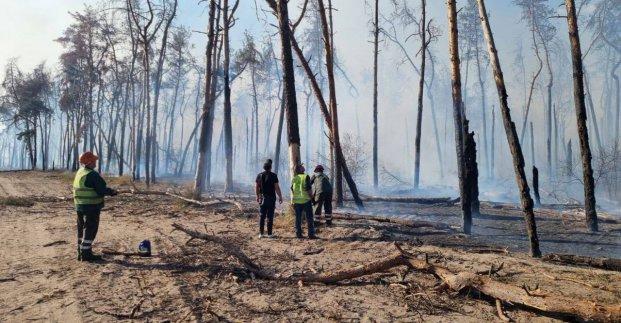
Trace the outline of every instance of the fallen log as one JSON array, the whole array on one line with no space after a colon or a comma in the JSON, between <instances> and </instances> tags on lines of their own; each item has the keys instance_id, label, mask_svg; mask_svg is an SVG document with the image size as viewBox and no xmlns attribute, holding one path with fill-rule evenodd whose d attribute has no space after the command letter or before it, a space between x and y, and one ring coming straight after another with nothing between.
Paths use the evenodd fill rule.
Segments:
<instances>
[{"instance_id":1,"label":"fallen log","mask_svg":"<svg viewBox=\"0 0 621 323\"><path fill-rule=\"evenodd\" d=\"M365 196L361 199L366 202L383 202L406 203L410 203L427 205L444 204L453 202L452 198L446 197L431 198L415 197L407 197L373 196ZM353 201L350 199L345 199L348 201Z\"/></svg>"},{"instance_id":2,"label":"fallen log","mask_svg":"<svg viewBox=\"0 0 621 323\"><path fill-rule=\"evenodd\" d=\"M566 265L570 265L585 266L603 269L608 270L621 272L621 259L611 258L595 258L591 257L574 255L566 254L546 254L541 260Z\"/></svg>"},{"instance_id":3,"label":"fallen log","mask_svg":"<svg viewBox=\"0 0 621 323\"><path fill-rule=\"evenodd\" d=\"M242 212L244 212L244 208L242 204L238 201L233 200L229 199L222 199L216 198L210 201L200 201L188 198L168 192L164 195L166 195L180 199L188 203L196 205L205 207L217 205L222 204L231 204L235 206Z\"/></svg>"},{"instance_id":4,"label":"fallen log","mask_svg":"<svg viewBox=\"0 0 621 323\"><path fill-rule=\"evenodd\" d=\"M387 271L395 267L406 266L413 270L432 274L442 280L444 286L458 293L464 289L475 290L493 299L518 306L552 316L584 320L607 321L621 321L621 304L613 305L601 305L588 301L581 301L577 299L566 297L552 291L547 294L535 294L524 287L520 287L496 281L486 276L464 271L455 274L445 267L432 264L426 259L417 259L415 255L408 253L395 244L398 252L392 255L367 264L320 274L282 276L269 274L245 255L239 247L221 238L196 231L175 223L173 227L195 238L216 243L222 247L225 252L239 260L248 270L259 278L270 280L297 282L300 286L304 283L322 283L329 284Z\"/></svg>"},{"instance_id":5,"label":"fallen log","mask_svg":"<svg viewBox=\"0 0 621 323\"><path fill-rule=\"evenodd\" d=\"M448 224L436 222L427 221L419 220L407 219L392 217L386 217L370 215L366 215L349 213L335 213L332 215L333 219L344 220L363 220L380 222L385 223L391 223L405 226L415 228L428 227L440 230L453 230Z\"/></svg>"}]
</instances>

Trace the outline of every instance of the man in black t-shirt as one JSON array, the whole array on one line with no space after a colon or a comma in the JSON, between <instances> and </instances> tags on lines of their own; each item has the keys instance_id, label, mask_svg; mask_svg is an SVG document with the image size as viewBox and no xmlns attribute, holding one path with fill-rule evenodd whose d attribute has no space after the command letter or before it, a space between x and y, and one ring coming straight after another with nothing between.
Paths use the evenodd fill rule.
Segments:
<instances>
[{"instance_id":1,"label":"man in black t-shirt","mask_svg":"<svg viewBox=\"0 0 621 323\"><path fill-rule=\"evenodd\" d=\"M259 223L260 231L259 238L262 238L264 233L265 221L267 218L267 237L272 239L273 235L272 230L276 199L276 194L278 197L279 203L282 204L282 195L277 175L271 171L272 167L272 160L268 159L263 166L264 171L258 174L255 183L255 190L257 198L257 201L260 205L260 219Z\"/></svg>"}]
</instances>

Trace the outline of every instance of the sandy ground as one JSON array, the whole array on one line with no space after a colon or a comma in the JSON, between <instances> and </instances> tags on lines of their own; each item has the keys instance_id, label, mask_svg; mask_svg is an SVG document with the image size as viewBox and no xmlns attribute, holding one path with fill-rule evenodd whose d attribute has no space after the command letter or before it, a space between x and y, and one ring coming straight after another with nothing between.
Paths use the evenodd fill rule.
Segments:
<instances>
[{"instance_id":1,"label":"sandy ground","mask_svg":"<svg viewBox=\"0 0 621 323\"><path fill-rule=\"evenodd\" d=\"M320 240L295 240L291 221L281 215L277 218L276 229L277 239L258 239L256 217L251 213L242 214L226 207L204 209L191 206L168 196L122 195L107 201L95 246L96 253L106 249L125 252L135 251L140 240L151 239L155 257L147 258L106 255L102 263L81 263L76 260L75 215L70 202L37 202L31 206L0 206L0 321L13 322L35 321L96 322L133 319L140 321L292 321L348 321L352 322L401 321L477 322L498 320L493 302L468 292L458 294L432 290L439 282L430 275L406 271L402 268L332 285L300 285L253 279L236 260L229 257L217 245L194 240L170 226L176 222L224 238L239 245L255 262L275 273L320 272L363 264L391 254L394 250L393 241L401 241L410 252L428 255L431 260L454 270L480 271L504 264L496 279L516 285L538 286L544 292L557 293L580 300L612 305L621 303L621 273L596 269L561 266L526 257L521 214L516 209L484 205L482 217L476 220L472 237L427 229L407 229L393 225L358 221L337 221L334 227L320 229ZM543 251L619 257L621 245L621 224L611 220L603 222L601 233L587 234L579 215L549 211L538 213L539 232ZM0 172L0 196L67 196L70 191L70 176L60 173ZM413 217L458 225L459 219L456 207L433 207L409 204L379 203L366 206L369 212ZM505 305L506 314L517 322L549 322L557 319ZM509 248L510 254L476 254L468 251L489 246ZM252 201L245 201L245 208L255 208ZM553 280L549 276L573 280ZM114 183L122 186L122 179Z\"/></svg>"}]
</instances>

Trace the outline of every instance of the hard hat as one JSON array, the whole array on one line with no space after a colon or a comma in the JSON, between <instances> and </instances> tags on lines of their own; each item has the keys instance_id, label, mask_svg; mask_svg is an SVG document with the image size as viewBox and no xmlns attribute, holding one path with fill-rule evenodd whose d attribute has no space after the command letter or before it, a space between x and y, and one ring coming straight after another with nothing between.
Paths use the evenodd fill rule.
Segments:
<instances>
[{"instance_id":1,"label":"hard hat","mask_svg":"<svg viewBox=\"0 0 621 323\"><path fill-rule=\"evenodd\" d=\"M314 170L314 172L322 172L324 171L324 167L321 165L317 165Z\"/></svg>"},{"instance_id":2,"label":"hard hat","mask_svg":"<svg viewBox=\"0 0 621 323\"><path fill-rule=\"evenodd\" d=\"M79 160L80 164L87 165L91 164L91 163L95 162L100 158L94 154L90 151L87 151L80 155Z\"/></svg>"}]
</instances>

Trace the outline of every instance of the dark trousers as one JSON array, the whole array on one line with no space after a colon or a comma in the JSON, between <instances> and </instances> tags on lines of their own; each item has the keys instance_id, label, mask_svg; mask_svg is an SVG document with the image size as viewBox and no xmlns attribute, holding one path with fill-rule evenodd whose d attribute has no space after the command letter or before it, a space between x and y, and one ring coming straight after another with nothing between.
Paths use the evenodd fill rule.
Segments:
<instances>
[{"instance_id":1,"label":"dark trousers","mask_svg":"<svg viewBox=\"0 0 621 323\"><path fill-rule=\"evenodd\" d=\"M265 221L267 218L267 234L272 236L273 223L275 208L276 198L274 197L264 196L261 204L260 205L260 221L259 219L260 234L264 234Z\"/></svg>"},{"instance_id":2,"label":"dark trousers","mask_svg":"<svg viewBox=\"0 0 621 323\"><path fill-rule=\"evenodd\" d=\"M326 193L320 193L316 198L314 206L313 205L314 211L314 215L318 218L320 217L323 209L325 213L325 221L332 221L332 194Z\"/></svg>"},{"instance_id":3,"label":"dark trousers","mask_svg":"<svg viewBox=\"0 0 621 323\"><path fill-rule=\"evenodd\" d=\"M77 212L77 226L78 246L81 251L91 251L92 244L97 234L99 225L100 217L100 210L86 212Z\"/></svg>"},{"instance_id":4,"label":"dark trousers","mask_svg":"<svg viewBox=\"0 0 621 323\"><path fill-rule=\"evenodd\" d=\"M314 237L315 235L312 205L310 201L303 204L293 204L295 213L295 221L296 235L298 238L302 237L302 213L305 213L307 225L308 225L308 237Z\"/></svg>"}]
</instances>

